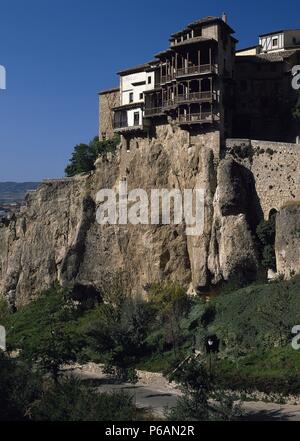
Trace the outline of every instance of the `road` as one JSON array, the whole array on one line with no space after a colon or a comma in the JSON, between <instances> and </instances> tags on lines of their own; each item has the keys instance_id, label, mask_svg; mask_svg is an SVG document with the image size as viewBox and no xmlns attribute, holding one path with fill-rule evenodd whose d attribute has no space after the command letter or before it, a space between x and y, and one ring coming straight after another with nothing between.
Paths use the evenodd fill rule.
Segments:
<instances>
[{"instance_id":1,"label":"road","mask_svg":"<svg viewBox=\"0 0 300 441\"><path fill-rule=\"evenodd\" d=\"M149 378L144 378L135 385L127 384L114 384L109 382L105 375L99 370L90 371L84 368L72 370L74 375L78 376L88 384L96 388L100 392L124 391L131 394L137 407L147 409L151 409L153 414L161 417L165 415L166 410L175 406L177 400L180 395L180 391L173 386L169 384L165 378L158 374L149 375ZM254 402L245 402L243 405L244 414L243 420L260 421L300 421L300 405L268 403L256 401Z\"/></svg>"}]
</instances>

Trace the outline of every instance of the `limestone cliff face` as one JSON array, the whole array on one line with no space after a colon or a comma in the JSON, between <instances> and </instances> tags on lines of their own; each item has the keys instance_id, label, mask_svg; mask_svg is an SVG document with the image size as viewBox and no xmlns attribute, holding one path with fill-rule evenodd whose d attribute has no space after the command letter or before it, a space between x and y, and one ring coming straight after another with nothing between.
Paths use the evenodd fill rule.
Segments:
<instances>
[{"instance_id":1,"label":"limestone cliff face","mask_svg":"<svg viewBox=\"0 0 300 441\"><path fill-rule=\"evenodd\" d=\"M296 274L300 274L300 203L294 203L282 208L276 216L276 242L275 247L278 273L283 275L287 279L296 275Z\"/></svg>"},{"instance_id":2,"label":"limestone cliff face","mask_svg":"<svg viewBox=\"0 0 300 441\"><path fill-rule=\"evenodd\" d=\"M105 157L98 161L97 170L90 174L70 179L44 182L36 192L27 195L27 209L6 226L0 226L0 293L18 307L26 303L57 281L64 285L75 282L98 286L106 272L119 269L126 270L131 276L133 292L143 292L144 287L154 282L164 279L176 280L193 290L206 287L223 279L227 280L238 272L254 276L257 270L256 250L252 239L250 218L251 212L246 196L253 193L252 183L243 167L231 158L218 162L218 132L213 132L191 137L186 132L168 125L159 127L155 138L151 140L140 139L135 149L127 152L123 148L115 157ZM141 188L147 191L151 189L173 188L186 189L203 188L205 192L205 212L204 233L200 236L186 236L186 225L154 226L112 225L100 226L96 221L96 193L103 188L117 188L120 180L127 178L128 189Z\"/></svg>"}]
</instances>

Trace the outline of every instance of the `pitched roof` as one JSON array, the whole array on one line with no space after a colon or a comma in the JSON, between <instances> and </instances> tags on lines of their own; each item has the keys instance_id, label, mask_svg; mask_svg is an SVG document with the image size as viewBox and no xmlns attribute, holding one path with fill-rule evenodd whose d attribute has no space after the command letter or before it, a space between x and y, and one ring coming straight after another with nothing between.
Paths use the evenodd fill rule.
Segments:
<instances>
[{"instance_id":1,"label":"pitched roof","mask_svg":"<svg viewBox=\"0 0 300 441\"><path fill-rule=\"evenodd\" d=\"M291 32L300 31L299 27L298 29L283 29L266 33L259 35L259 37L263 37L271 35L278 34L286 32Z\"/></svg>"},{"instance_id":2,"label":"pitched roof","mask_svg":"<svg viewBox=\"0 0 300 441\"><path fill-rule=\"evenodd\" d=\"M151 67L152 64L156 64L157 62L157 60L153 60L153 61L148 62L138 65L135 66L118 72L118 75L125 75L127 74L141 72Z\"/></svg>"},{"instance_id":3,"label":"pitched roof","mask_svg":"<svg viewBox=\"0 0 300 441\"><path fill-rule=\"evenodd\" d=\"M253 55L249 55L240 57L236 57L236 61L240 63L244 62L249 61L256 63L260 63L260 62L264 63L273 62L281 62L289 58L296 53L300 51L300 47L299 49L289 50L278 52L264 53Z\"/></svg>"},{"instance_id":4,"label":"pitched roof","mask_svg":"<svg viewBox=\"0 0 300 441\"><path fill-rule=\"evenodd\" d=\"M216 22L221 23L221 24L226 26L228 30L232 33L236 33L235 32L221 17L212 16L209 16L202 18L191 23L187 25L187 27L180 31L172 34L170 38L174 38L182 34L189 32L189 30L200 25L202 25Z\"/></svg>"}]
</instances>

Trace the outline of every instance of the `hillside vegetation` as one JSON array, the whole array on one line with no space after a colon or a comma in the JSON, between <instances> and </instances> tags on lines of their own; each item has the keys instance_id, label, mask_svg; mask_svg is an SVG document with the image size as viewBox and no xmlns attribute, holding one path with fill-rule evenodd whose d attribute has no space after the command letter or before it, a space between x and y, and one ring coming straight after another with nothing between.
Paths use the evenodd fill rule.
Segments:
<instances>
[{"instance_id":1,"label":"hillside vegetation","mask_svg":"<svg viewBox=\"0 0 300 441\"><path fill-rule=\"evenodd\" d=\"M46 292L35 301L14 314L8 316L3 305L0 310L8 332L8 345L11 350L18 348L25 359L38 361L47 372L54 365L51 356L58 358L56 376L61 364L76 361L82 363L89 361L101 362L105 364L107 372L123 381L127 380L134 381L134 368L138 368L169 373L187 356L192 354L195 349L201 352L201 359L208 368L209 358L206 352L207 337L212 336L218 341L218 350L212 355L214 376L221 385L231 389L259 390L267 392L300 393L300 353L292 348L292 328L300 322L300 280L296 278L289 282L278 282L270 284L255 284L232 292L228 286L221 295L208 302L201 298L191 299L180 286L173 284L156 285L150 289L148 303L140 299L132 300L123 288L118 276L109 282L107 291L85 293L80 297L80 289L64 290L58 287Z\"/></svg>"}]
</instances>

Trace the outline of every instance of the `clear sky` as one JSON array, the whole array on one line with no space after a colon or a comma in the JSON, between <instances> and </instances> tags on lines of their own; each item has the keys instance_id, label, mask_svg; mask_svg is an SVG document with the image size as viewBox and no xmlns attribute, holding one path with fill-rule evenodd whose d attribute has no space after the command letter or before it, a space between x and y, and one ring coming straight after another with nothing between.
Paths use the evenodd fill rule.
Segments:
<instances>
[{"instance_id":1,"label":"clear sky","mask_svg":"<svg viewBox=\"0 0 300 441\"><path fill-rule=\"evenodd\" d=\"M169 35L181 29L190 22L207 15L221 15L223 11L227 12L229 24L236 30L236 38L240 40L239 47L256 44L258 34L282 28L300 28L300 0L287 0L283 2L268 0L253 1L231 0L171 0L127 0L0 0L0 65L4 65L7 71L7 91L0 90L0 181L13 180L17 181L38 180L47 177L61 177L75 144L88 141L98 133L98 91L118 85L117 71L152 59L154 54L167 47Z\"/></svg>"}]
</instances>

